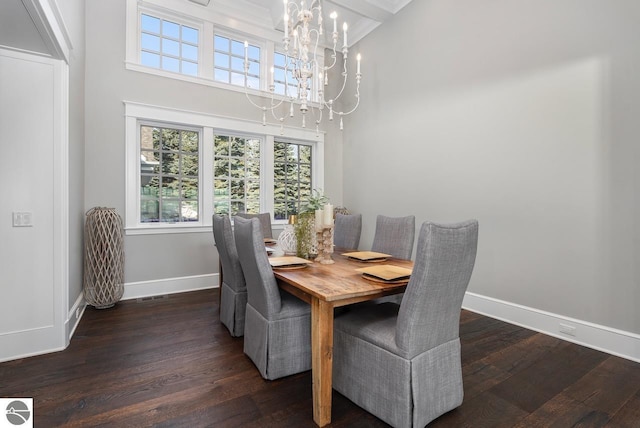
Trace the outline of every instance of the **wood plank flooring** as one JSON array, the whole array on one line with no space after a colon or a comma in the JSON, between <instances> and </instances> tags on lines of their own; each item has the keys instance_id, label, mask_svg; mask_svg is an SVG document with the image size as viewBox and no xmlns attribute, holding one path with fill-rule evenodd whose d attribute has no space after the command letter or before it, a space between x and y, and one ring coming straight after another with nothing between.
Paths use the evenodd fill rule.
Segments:
<instances>
[{"instance_id":1,"label":"wood plank flooring","mask_svg":"<svg viewBox=\"0 0 640 428\"><path fill-rule=\"evenodd\" d=\"M0 397L33 397L36 427L312 427L311 376L309 372L274 381L264 381L242 350L242 338L232 338L219 322L217 290L204 290L140 302L124 300L111 309L99 310L88 307L68 348L61 352L17 360L0 364ZM463 310L461 318L462 353L465 396L462 406L432 422L431 427L640 427L640 364L576 345ZM334 391L332 427L383 427L388 426Z\"/></svg>"}]
</instances>

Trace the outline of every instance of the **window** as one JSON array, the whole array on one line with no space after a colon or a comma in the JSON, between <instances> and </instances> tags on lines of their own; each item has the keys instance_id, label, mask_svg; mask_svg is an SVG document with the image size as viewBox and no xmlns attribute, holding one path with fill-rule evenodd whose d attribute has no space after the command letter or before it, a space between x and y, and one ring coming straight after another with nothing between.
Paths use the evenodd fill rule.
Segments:
<instances>
[{"instance_id":1,"label":"window","mask_svg":"<svg viewBox=\"0 0 640 428\"><path fill-rule=\"evenodd\" d=\"M285 224L289 214L298 212L300 202L305 203L313 188L322 188L324 183L324 150L323 137L310 130L292 130L286 140L280 136L280 128L275 125L264 126L259 123L161 106L156 106L126 101L125 106L126 178L125 228L127 235L170 233L211 233L212 213L228 214L270 212L275 214L275 224Z\"/></svg>"},{"instance_id":2,"label":"window","mask_svg":"<svg viewBox=\"0 0 640 428\"><path fill-rule=\"evenodd\" d=\"M199 191L199 132L195 130L170 128L143 124L140 128L140 223L177 222L193 222L199 219L198 201Z\"/></svg>"},{"instance_id":3,"label":"window","mask_svg":"<svg viewBox=\"0 0 640 428\"><path fill-rule=\"evenodd\" d=\"M262 139L227 135L216 135L214 142L214 212L218 214L235 215L239 213L261 213L260 201L261 188L260 173L260 150L262 143Z\"/></svg>"},{"instance_id":4,"label":"window","mask_svg":"<svg viewBox=\"0 0 640 428\"><path fill-rule=\"evenodd\" d=\"M217 81L239 86L245 87L244 61L245 57L245 42L243 42L219 35L215 35L214 40L214 79ZM260 48L254 45L248 44L246 48L246 52L249 65L247 76L247 87L255 89L260 89Z\"/></svg>"},{"instance_id":5,"label":"window","mask_svg":"<svg viewBox=\"0 0 640 428\"><path fill-rule=\"evenodd\" d=\"M274 185L274 219L279 220L288 219L289 215L298 213L301 202L306 202L311 194L312 186L312 147L308 145L288 142L276 142L274 144L274 163L273 167Z\"/></svg>"},{"instance_id":6,"label":"window","mask_svg":"<svg viewBox=\"0 0 640 428\"><path fill-rule=\"evenodd\" d=\"M188 75L198 76L198 50L199 30L191 27L145 14L141 14L140 33L140 63L145 66Z\"/></svg>"}]
</instances>

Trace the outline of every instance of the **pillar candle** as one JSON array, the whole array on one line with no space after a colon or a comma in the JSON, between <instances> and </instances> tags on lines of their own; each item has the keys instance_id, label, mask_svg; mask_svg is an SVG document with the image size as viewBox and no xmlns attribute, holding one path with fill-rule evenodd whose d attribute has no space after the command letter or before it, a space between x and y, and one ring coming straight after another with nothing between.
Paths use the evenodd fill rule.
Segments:
<instances>
[{"instance_id":1,"label":"pillar candle","mask_svg":"<svg viewBox=\"0 0 640 428\"><path fill-rule=\"evenodd\" d=\"M323 226L323 210L319 209L315 211L315 229L318 230L322 230Z\"/></svg>"},{"instance_id":2,"label":"pillar candle","mask_svg":"<svg viewBox=\"0 0 640 428\"><path fill-rule=\"evenodd\" d=\"M324 207L324 225L325 227L329 227L333 225L333 206L330 204L326 204Z\"/></svg>"}]
</instances>

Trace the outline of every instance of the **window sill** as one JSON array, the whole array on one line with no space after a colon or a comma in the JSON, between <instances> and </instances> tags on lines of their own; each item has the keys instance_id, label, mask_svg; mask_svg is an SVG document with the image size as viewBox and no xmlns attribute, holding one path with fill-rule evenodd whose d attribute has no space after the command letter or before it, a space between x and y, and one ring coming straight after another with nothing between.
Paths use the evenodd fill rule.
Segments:
<instances>
[{"instance_id":1,"label":"window sill","mask_svg":"<svg viewBox=\"0 0 640 428\"><path fill-rule=\"evenodd\" d=\"M212 233L212 226L200 225L179 225L156 226L143 226L129 227L125 228L125 235L129 236L140 235L169 234L203 233Z\"/></svg>"}]
</instances>

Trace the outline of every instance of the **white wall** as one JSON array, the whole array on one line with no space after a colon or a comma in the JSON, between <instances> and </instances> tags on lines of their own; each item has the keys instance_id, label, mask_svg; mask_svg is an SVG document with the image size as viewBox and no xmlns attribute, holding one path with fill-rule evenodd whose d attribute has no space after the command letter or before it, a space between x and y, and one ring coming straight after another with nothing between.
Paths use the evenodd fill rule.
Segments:
<instances>
[{"instance_id":1,"label":"white wall","mask_svg":"<svg viewBox=\"0 0 640 428\"><path fill-rule=\"evenodd\" d=\"M260 111L249 105L243 93L226 90L125 69L125 0L93 1L86 3L86 82L85 209L95 206L113 206L123 217L125 206L125 134L124 101L134 102L255 121L259 122L262 116ZM194 284L200 284L203 277L218 274L218 258L213 243L212 232L182 233L162 235L129 235L125 237L125 297L132 296L126 288L136 288L136 294L145 294L142 289L157 290L163 287L164 281L174 279L176 283L183 283L186 277L192 277ZM339 144L333 139L324 145L328 168L340 163L342 153ZM340 173L330 175L325 171L325 192L341 197L342 185ZM211 277L210 285L217 285L217 279Z\"/></svg>"},{"instance_id":2,"label":"white wall","mask_svg":"<svg viewBox=\"0 0 640 428\"><path fill-rule=\"evenodd\" d=\"M347 206L363 214L362 248L371 244L377 214L397 215L416 214L418 226L425 220L451 222L477 217L480 225L478 256L469 291L487 297L634 334L640 333L640 274L638 175L635 171L638 160L640 127L640 52L635 41L640 39L640 3L634 0L522 0L416 0L364 39L357 48L363 55L362 103L344 132L344 199Z\"/></svg>"},{"instance_id":3,"label":"white wall","mask_svg":"<svg viewBox=\"0 0 640 428\"><path fill-rule=\"evenodd\" d=\"M0 361L63 348L66 344L64 325L66 318L66 232L64 212L64 182L66 161L63 122L66 118L64 96L65 68L61 61L9 51L0 50L0 145L2 152L0 159L0 181L3 185L3 201L0 207L0 288L2 297L0 301ZM13 227L13 212L29 213L31 219L29 227Z\"/></svg>"}]
</instances>

